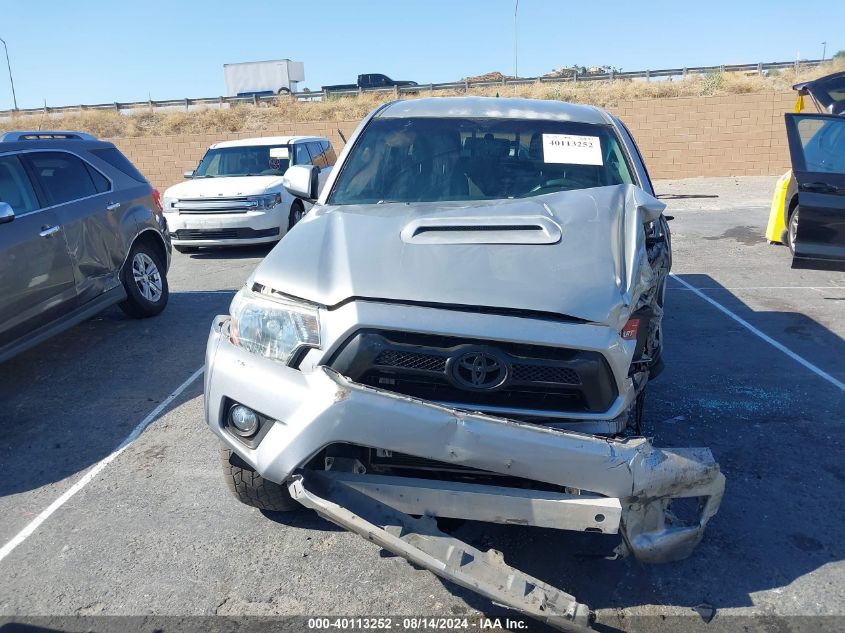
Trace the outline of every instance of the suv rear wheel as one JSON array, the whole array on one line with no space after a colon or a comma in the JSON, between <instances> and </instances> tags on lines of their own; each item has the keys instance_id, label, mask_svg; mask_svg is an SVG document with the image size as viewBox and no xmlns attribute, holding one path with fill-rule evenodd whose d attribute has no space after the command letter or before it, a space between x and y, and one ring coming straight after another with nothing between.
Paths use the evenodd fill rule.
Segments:
<instances>
[{"instance_id":1,"label":"suv rear wheel","mask_svg":"<svg viewBox=\"0 0 845 633\"><path fill-rule=\"evenodd\" d=\"M165 271L165 264L161 260L160 255L157 250L148 240L140 239L135 242L123 267L121 274L121 279L128 297L118 305L127 315L136 318L144 318L158 315L165 307L169 298L169 288Z\"/></svg>"},{"instance_id":2,"label":"suv rear wheel","mask_svg":"<svg viewBox=\"0 0 845 633\"><path fill-rule=\"evenodd\" d=\"M236 498L244 504L263 510L280 512L300 510L304 507L294 500L286 487L263 478L244 461L229 449L220 448L220 456L227 486Z\"/></svg>"}]
</instances>

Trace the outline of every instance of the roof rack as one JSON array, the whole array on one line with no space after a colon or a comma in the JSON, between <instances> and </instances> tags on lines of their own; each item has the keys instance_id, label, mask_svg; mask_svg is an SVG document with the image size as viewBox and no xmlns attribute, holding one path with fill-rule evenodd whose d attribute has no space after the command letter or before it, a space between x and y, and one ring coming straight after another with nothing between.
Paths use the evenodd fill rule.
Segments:
<instances>
[{"instance_id":1,"label":"roof rack","mask_svg":"<svg viewBox=\"0 0 845 633\"><path fill-rule=\"evenodd\" d=\"M11 142L37 140L63 139L68 140L84 140L91 141L98 140L93 135L81 132L70 131L36 130L34 131L18 131L8 132L0 135L0 142Z\"/></svg>"}]
</instances>

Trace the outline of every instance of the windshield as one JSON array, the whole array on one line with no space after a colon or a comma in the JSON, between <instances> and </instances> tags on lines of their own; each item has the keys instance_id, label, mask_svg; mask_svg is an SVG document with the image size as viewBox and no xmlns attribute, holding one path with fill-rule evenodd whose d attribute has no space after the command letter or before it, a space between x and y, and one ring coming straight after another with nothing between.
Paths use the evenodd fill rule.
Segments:
<instances>
[{"instance_id":1,"label":"windshield","mask_svg":"<svg viewBox=\"0 0 845 633\"><path fill-rule=\"evenodd\" d=\"M208 150L194 173L194 177L221 177L267 175L272 176L283 176L289 165L289 146L239 146L235 147L216 148Z\"/></svg>"},{"instance_id":2,"label":"windshield","mask_svg":"<svg viewBox=\"0 0 845 633\"><path fill-rule=\"evenodd\" d=\"M627 161L612 127L571 122L499 119L419 118L373 119L356 142L338 177L328 200L329 204L368 204L382 202L409 202L479 200L525 197L560 191L634 182Z\"/></svg>"}]
</instances>

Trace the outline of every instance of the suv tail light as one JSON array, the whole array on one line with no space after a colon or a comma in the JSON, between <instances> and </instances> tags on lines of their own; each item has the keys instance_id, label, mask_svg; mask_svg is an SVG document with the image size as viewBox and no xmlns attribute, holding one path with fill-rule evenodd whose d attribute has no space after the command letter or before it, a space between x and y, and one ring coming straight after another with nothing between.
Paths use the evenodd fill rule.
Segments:
<instances>
[{"instance_id":1,"label":"suv tail light","mask_svg":"<svg viewBox=\"0 0 845 633\"><path fill-rule=\"evenodd\" d=\"M153 210L157 215L162 215L164 210L163 206L160 192L156 189L152 189L152 196L157 208Z\"/></svg>"}]
</instances>

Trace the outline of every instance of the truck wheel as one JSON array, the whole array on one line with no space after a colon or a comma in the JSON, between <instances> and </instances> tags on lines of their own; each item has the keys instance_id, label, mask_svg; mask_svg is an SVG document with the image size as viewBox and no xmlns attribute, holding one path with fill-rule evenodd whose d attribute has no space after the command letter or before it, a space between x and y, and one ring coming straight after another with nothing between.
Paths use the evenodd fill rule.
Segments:
<instances>
[{"instance_id":1,"label":"truck wheel","mask_svg":"<svg viewBox=\"0 0 845 633\"><path fill-rule=\"evenodd\" d=\"M127 297L119 306L127 316L135 318L143 318L155 316L165 308L169 297L169 289L165 271L165 265L161 260L158 251L147 241L142 239L136 241L132 247L120 275Z\"/></svg>"},{"instance_id":2,"label":"truck wheel","mask_svg":"<svg viewBox=\"0 0 845 633\"><path fill-rule=\"evenodd\" d=\"M247 505L266 511L283 512L301 510L303 507L291 497L287 488L274 482L267 480L262 477L236 454L226 448L220 448L220 455L227 486L237 499Z\"/></svg>"},{"instance_id":3,"label":"truck wheel","mask_svg":"<svg viewBox=\"0 0 845 633\"><path fill-rule=\"evenodd\" d=\"M294 225L300 221L305 214L304 206L300 201L296 201L291 205L291 210L289 216L289 221L288 230L292 229Z\"/></svg>"}]
</instances>

